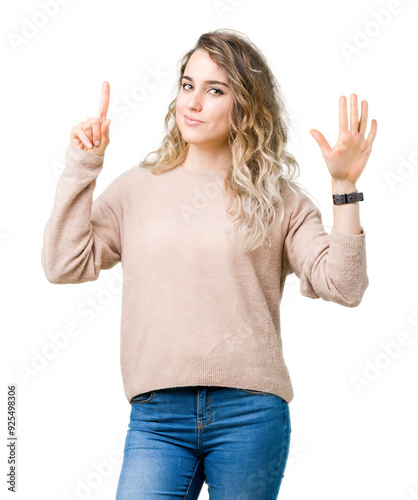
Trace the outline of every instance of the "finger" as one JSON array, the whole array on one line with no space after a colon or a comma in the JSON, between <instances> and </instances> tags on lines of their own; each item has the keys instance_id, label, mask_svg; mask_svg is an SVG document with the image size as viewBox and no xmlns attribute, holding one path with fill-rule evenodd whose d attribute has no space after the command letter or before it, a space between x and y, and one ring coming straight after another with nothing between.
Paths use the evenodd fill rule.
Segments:
<instances>
[{"instance_id":1,"label":"finger","mask_svg":"<svg viewBox=\"0 0 418 500\"><path fill-rule=\"evenodd\" d=\"M76 134L83 144L88 148L94 147L93 146L82 128L79 126L77 126L75 130Z\"/></svg>"},{"instance_id":2,"label":"finger","mask_svg":"<svg viewBox=\"0 0 418 500\"><path fill-rule=\"evenodd\" d=\"M102 122L106 119L106 117L109 105L110 91L110 86L108 82L104 80L102 87L102 92L98 115L98 119Z\"/></svg>"},{"instance_id":3,"label":"finger","mask_svg":"<svg viewBox=\"0 0 418 500\"><path fill-rule=\"evenodd\" d=\"M358 108L357 95L353 93L350 97L350 130L358 132Z\"/></svg>"},{"instance_id":4,"label":"finger","mask_svg":"<svg viewBox=\"0 0 418 500\"><path fill-rule=\"evenodd\" d=\"M322 133L315 129L313 129L309 131L319 145L323 155L326 156L330 154L332 150L332 149Z\"/></svg>"},{"instance_id":5,"label":"finger","mask_svg":"<svg viewBox=\"0 0 418 500\"><path fill-rule=\"evenodd\" d=\"M347 109L347 105L345 96L341 96L339 102L339 123L340 133L348 130L348 122Z\"/></svg>"},{"instance_id":6,"label":"finger","mask_svg":"<svg viewBox=\"0 0 418 500\"><path fill-rule=\"evenodd\" d=\"M102 136L104 136L108 137L109 129L109 127L111 120L107 119L101 125L101 130Z\"/></svg>"},{"instance_id":7,"label":"finger","mask_svg":"<svg viewBox=\"0 0 418 500\"><path fill-rule=\"evenodd\" d=\"M80 127L85 133L87 137L90 142L93 142L92 126L91 122L86 121L80 123Z\"/></svg>"},{"instance_id":8,"label":"finger","mask_svg":"<svg viewBox=\"0 0 418 500\"><path fill-rule=\"evenodd\" d=\"M92 121L93 141L95 146L99 146L101 142L101 136L100 123L98 119L96 119Z\"/></svg>"},{"instance_id":9,"label":"finger","mask_svg":"<svg viewBox=\"0 0 418 500\"><path fill-rule=\"evenodd\" d=\"M371 129L369 133L367 139L367 143L368 141L370 148L373 144L374 140L376 136L377 130L377 122L374 118L371 123Z\"/></svg>"},{"instance_id":10,"label":"finger","mask_svg":"<svg viewBox=\"0 0 418 500\"><path fill-rule=\"evenodd\" d=\"M368 105L367 101L362 101L362 111L360 119L359 131L360 135L364 136L366 129L367 125L368 111Z\"/></svg>"}]
</instances>

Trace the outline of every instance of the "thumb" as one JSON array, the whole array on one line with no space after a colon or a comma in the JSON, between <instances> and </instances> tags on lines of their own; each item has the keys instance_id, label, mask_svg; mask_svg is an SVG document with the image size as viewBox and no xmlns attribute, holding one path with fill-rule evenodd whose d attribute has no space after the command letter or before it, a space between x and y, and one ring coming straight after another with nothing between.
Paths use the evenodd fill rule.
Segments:
<instances>
[{"instance_id":1,"label":"thumb","mask_svg":"<svg viewBox=\"0 0 418 500\"><path fill-rule=\"evenodd\" d=\"M104 120L101 125L101 132L103 138L104 136L107 140L109 136L109 126L111 122L110 118L106 120Z\"/></svg>"},{"instance_id":2,"label":"thumb","mask_svg":"<svg viewBox=\"0 0 418 500\"><path fill-rule=\"evenodd\" d=\"M332 149L329 144L326 140L322 133L315 129L311 129L310 132L319 145L323 154L326 155L331 153Z\"/></svg>"}]
</instances>

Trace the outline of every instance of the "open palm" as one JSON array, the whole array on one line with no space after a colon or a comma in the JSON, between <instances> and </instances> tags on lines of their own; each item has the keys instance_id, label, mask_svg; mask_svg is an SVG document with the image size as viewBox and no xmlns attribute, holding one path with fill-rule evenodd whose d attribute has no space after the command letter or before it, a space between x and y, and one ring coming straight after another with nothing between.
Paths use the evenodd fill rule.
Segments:
<instances>
[{"instance_id":1,"label":"open palm","mask_svg":"<svg viewBox=\"0 0 418 500\"><path fill-rule=\"evenodd\" d=\"M358 107L356 94L351 94L350 119L350 130L348 126L347 105L345 96L341 96L339 102L339 136L336 144L332 149L322 133L313 128L310 132L319 145L323 156L326 162L329 172L334 179L349 182L355 185L365 167L372 150L372 146L377 133L377 121L373 119L371 123L371 128L366 140L365 133L367 125L368 106L367 101L362 101L362 112L359 122L358 115Z\"/></svg>"}]
</instances>

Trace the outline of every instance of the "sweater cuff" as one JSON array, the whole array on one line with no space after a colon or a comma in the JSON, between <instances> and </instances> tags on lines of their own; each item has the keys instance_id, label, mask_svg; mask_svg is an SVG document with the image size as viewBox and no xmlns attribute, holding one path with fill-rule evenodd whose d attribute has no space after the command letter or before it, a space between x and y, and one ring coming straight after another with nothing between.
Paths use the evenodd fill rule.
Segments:
<instances>
[{"instance_id":1,"label":"sweater cuff","mask_svg":"<svg viewBox=\"0 0 418 500\"><path fill-rule=\"evenodd\" d=\"M94 155L94 154L76 147L71 144L70 143L67 150L66 163L67 168L70 168L75 175L80 178L84 178L86 177L91 178L91 173L101 169L103 166L104 159L104 155L102 156Z\"/></svg>"},{"instance_id":2,"label":"sweater cuff","mask_svg":"<svg viewBox=\"0 0 418 500\"><path fill-rule=\"evenodd\" d=\"M331 258L338 260L338 257L342 258L347 264L353 264L357 262L359 258L365 254L365 240L366 234L362 226L361 228L362 232L361 234L350 234L337 231L332 225L330 239L330 246Z\"/></svg>"}]
</instances>

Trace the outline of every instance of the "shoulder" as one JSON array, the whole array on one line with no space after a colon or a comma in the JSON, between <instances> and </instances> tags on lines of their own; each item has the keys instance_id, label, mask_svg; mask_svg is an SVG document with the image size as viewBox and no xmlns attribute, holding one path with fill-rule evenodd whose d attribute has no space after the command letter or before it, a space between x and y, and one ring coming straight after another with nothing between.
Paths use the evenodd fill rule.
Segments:
<instances>
[{"instance_id":1,"label":"shoulder","mask_svg":"<svg viewBox=\"0 0 418 500\"><path fill-rule=\"evenodd\" d=\"M150 180L157 176L148 169L134 165L116 176L112 182L105 188L100 197L111 206L123 205L129 198L141 196L141 193L145 193L149 192Z\"/></svg>"},{"instance_id":2,"label":"shoulder","mask_svg":"<svg viewBox=\"0 0 418 500\"><path fill-rule=\"evenodd\" d=\"M284 210L291 216L298 215L310 210L313 211L320 211L320 209L312 199L310 193L308 193L305 187L298 183L291 181L289 183L283 182L281 188L284 205Z\"/></svg>"}]
</instances>

